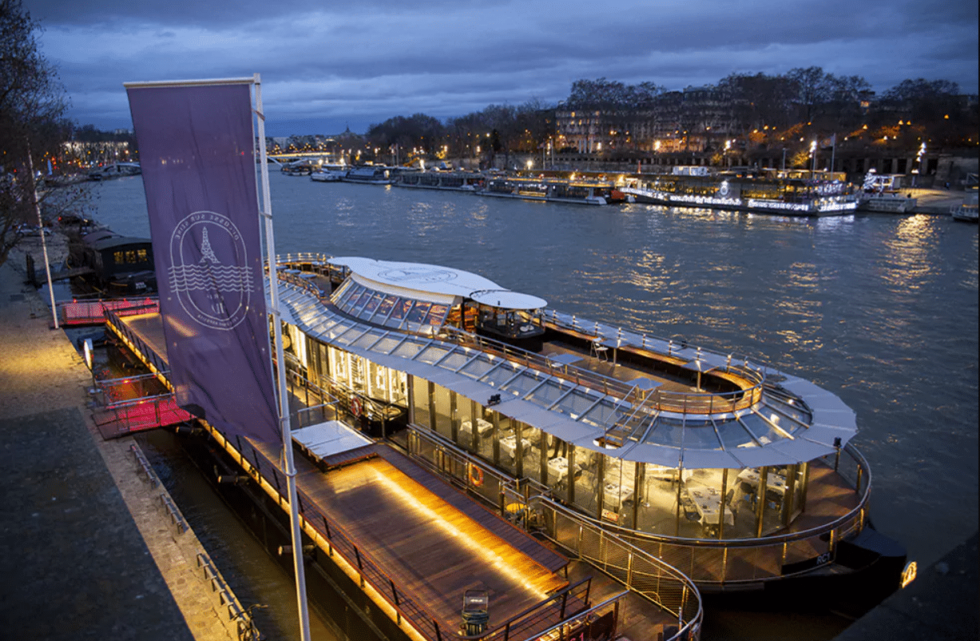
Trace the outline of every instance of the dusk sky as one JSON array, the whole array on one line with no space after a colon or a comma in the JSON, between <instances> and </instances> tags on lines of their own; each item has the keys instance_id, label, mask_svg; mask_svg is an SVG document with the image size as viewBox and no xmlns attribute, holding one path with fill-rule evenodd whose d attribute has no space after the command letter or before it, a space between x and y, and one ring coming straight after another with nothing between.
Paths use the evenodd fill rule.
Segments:
<instances>
[{"instance_id":1,"label":"dusk sky","mask_svg":"<svg viewBox=\"0 0 980 641\"><path fill-rule=\"evenodd\" d=\"M268 135L338 133L348 126L357 133L392 116L422 113L442 119L481 110L491 104L519 105L534 98L550 104L567 97L574 80L604 78L631 84L649 80L670 90L715 83L732 72L779 74L796 67L818 66L835 75L861 75L880 93L908 78L955 81L965 94L978 92L978 8L976 0L933 2L902 0L848 0L798 1L666 0L655 2L557 0L476 2L435 0L413 2L374 0L283 5L269 0L144 2L140 0L24 0L24 6L45 28L39 39L44 56L57 67L71 100L70 119L102 129L132 128L123 82L137 81L245 77L261 72Z\"/></svg>"}]
</instances>

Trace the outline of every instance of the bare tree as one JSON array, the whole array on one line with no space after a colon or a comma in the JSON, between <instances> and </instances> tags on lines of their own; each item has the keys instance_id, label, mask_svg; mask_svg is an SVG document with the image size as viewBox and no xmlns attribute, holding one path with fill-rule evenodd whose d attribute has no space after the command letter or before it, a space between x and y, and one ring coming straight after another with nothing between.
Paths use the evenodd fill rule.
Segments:
<instances>
[{"instance_id":1,"label":"bare tree","mask_svg":"<svg viewBox=\"0 0 980 641\"><path fill-rule=\"evenodd\" d=\"M66 139L70 126L64 119L67 103L64 90L54 69L40 53L36 37L40 27L21 6L20 0L0 0L0 149L3 153L4 165L0 170L0 264L4 263L19 239L17 226L35 220L36 212L34 175L28 168L40 165L46 154L57 151L62 141Z\"/></svg>"}]
</instances>

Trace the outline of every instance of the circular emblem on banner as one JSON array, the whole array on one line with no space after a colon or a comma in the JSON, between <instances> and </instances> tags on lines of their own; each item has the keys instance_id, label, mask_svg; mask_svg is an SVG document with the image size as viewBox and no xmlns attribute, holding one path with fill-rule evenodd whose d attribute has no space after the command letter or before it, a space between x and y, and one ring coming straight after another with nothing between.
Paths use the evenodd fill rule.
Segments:
<instances>
[{"instance_id":1,"label":"circular emblem on banner","mask_svg":"<svg viewBox=\"0 0 980 641\"><path fill-rule=\"evenodd\" d=\"M232 330L243 321L248 311L254 287L245 244L238 227L225 215L209 211L198 211L187 216L176 225L170 240L170 268L169 280L171 291L190 319L205 327L220 330Z\"/></svg>"}]
</instances>

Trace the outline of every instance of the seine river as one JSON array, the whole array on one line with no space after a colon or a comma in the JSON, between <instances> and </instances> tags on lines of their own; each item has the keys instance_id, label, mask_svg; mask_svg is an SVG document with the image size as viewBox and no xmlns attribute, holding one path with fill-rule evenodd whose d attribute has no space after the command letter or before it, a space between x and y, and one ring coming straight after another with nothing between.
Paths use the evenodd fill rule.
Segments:
<instances>
[{"instance_id":1,"label":"seine river","mask_svg":"<svg viewBox=\"0 0 980 641\"><path fill-rule=\"evenodd\" d=\"M593 207L476 197L469 194L334 183L285 176L273 169L270 176L277 253L314 252L440 264L478 273L507 288L539 296L559 310L665 337L677 336L724 353L742 354L811 380L839 396L857 413L859 430L854 442L870 462L873 475L871 517L878 530L902 542L922 569L978 530L978 227L944 217L867 214L819 219L800 219L654 206ZM707 611L705 639L831 638L846 624L829 616L805 618ZM150 236L141 178L123 178L95 186L96 218L119 233Z\"/></svg>"}]
</instances>

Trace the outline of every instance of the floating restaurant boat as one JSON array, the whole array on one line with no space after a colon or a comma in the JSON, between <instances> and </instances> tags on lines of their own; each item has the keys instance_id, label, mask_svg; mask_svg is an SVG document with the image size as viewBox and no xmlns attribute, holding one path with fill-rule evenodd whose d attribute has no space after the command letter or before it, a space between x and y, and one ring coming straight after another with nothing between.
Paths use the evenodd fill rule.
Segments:
<instances>
[{"instance_id":1,"label":"floating restaurant boat","mask_svg":"<svg viewBox=\"0 0 980 641\"><path fill-rule=\"evenodd\" d=\"M741 174L675 175L630 176L621 191L635 197L638 202L670 206L697 207L797 216L827 216L853 213L859 205L858 193L840 177L814 177L814 172L767 170L766 174L759 177Z\"/></svg>"},{"instance_id":2,"label":"floating restaurant boat","mask_svg":"<svg viewBox=\"0 0 980 641\"><path fill-rule=\"evenodd\" d=\"M141 175L141 168L139 163L130 163L122 162L94 168L88 172L87 176L89 180L100 181L120 177Z\"/></svg>"},{"instance_id":3,"label":"floating restaurant boat","mask_svg":"<svg viewBox=\"0 0 980 641\"><path fill-rule=\"evenodd\" d=\"M286 175L293 176L307 176L312 174L316 167L314 163L307 159L301 159L284 165L281 168L281 172Z\"/></svg>"},{"instance_id":4,"label":"floating restaurant boat","mask_svg":"<svg viewBox=\"0 0 980 641\"><path fill-rule=\"evenodd\" d=\"M350 168L341 180L346 182L366 184L385 185L391 184L394 179L394 168L381 165L369 165L367 166L357 166Z\"/></svg>"},{"instance_id":5,"label":"floating restaurant boat","mask_svg":"<svg viewBox=\"0 0 980 641\"><path fill-rule=\"evenodd\" d=\"M485 182L484 175L480 173L466 172L430 172L408 172L400 174L394 183L395 186L409 188L475 192L482 188Z\"/></svg>"},{"instance_id":6,"label":"floating restaurant boat","mask_svg":"<svg viewBox=\"0 0 980 641\"><path fill-rule=\"evenodd\" d=\"M348 167L345 165L323 165L311 172L310 176L311 180L319 182L340 182L348 174Z\"/></svg>"},{"instance_id":7,"label":"floating restaurant boat","mask_svg":"<svg viewBox=\"0 0 980 641\"><path fill-rule=\"evenodd\" d=\"M569 203L574 204L601 205L626 202L630 197L609 183L541 178L528 178L502 176L489 178L484 188L477 193L482 196Z\"/></svg>"},{"instance_id":8,"label":"floating restaurant boat","mask_svg":"<svg viewBox=\"0 0 980 641\"><path fill-rule=\"evenodd\" d=\"M279 291L291 362L297 376L337 398L360 428L400 444L409 455L491 505L499 503L502 484L516 481L529 498L526 505L548 537L563 537L562 520L540 501L546 499L580 516L599 529L680 568L704 591L770 590L781 595L786 581L813 587L821 598L848 596L852 606L873 604L899 587L906 560L902 547L873 530L867 516L872 474L865 459L850 442L857 430L855 414L832 392L759 362L578 318L547 307L543 299L505 289L482 277L456 269L423 264L309 256L287 257ZM578 542L578 554L596 554L597 541Z\"/></svg>"},{"instance_id":9,"label":"floating restaurant boat","mask_svg":"<svg viewBox=\"0 0 980 641\"><path fill-rule=\"evenodd\" d=\"M86 228L87 233L77 232L69 235L69 263L74 270L85 270L93 276L95 283L99 288L111 290L114 294L143 294L157 291L157 283L153 259L152 242L148 239L123 236L104 228L94 230Z\"/></svg>"},{"instance_id":10,"label":"floating restaurant boat","mask_svg":"<svg viewBox=\"0 0 980 641\"><path fill-rule=\"evenodd\" d=\"M965 222L978 223L978 195L975 189L968 196L962 204L951 209L951 214L954 220Z\"/></svg>"}]
</instances>

